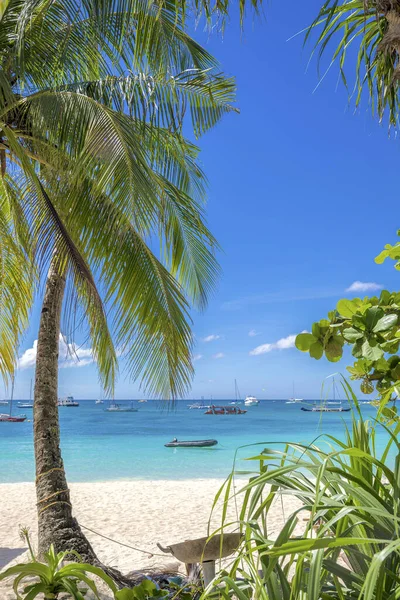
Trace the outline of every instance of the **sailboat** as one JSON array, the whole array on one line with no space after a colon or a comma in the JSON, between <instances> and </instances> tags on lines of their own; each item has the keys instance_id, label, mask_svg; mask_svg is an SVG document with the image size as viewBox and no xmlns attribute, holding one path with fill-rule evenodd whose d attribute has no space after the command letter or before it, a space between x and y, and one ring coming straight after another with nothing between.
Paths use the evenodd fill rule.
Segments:
<instances>
[{"instance_id":1,"label":"sailboat","mask_svg":"<svg viewBox=\"0 0 400 600\"><path fill-rule=\"evenodd\" d=\"M233 401L232 400L231 405L237 405L242 403L242 402L239 389L237 384L237 380L235 378L234 382L235 388L235 401Z\"/></svg>"},{"instance_id":2,"label":"sailboat","mask_svg":"<svg viewBox=\"0 0 400 600\"><path fill-rule=\"evenodd\" d=\"M293 380L293 396L287 400L286 404L300 403L304 400L303 399L297 398L295 396L295 384Z\"/></svg>"},{"instance_id":3,"label":"sailboat","mask_svg":"<svg viewBox=\"0 0 400 600\"><path fill-rule=\"evenodd\" d=\"M33 408L32 395L32 385L33 381L31 378L30 387L30 391L29 402L18 402L18 407L21 408L27 408L31 409Z\"/></svg>"},{"instance_id":4,"label":"sailboat","mask_svg":"<svg viewBox=\"0 0 400 600\"><path fill-rule=\"evenodd\" d=\"M23 422L27 419L26 415L20 415L12 416L12 409L14 390L14 375L12 378L12 384L10 402L10 410L9 414L0 414L0 422Z\"/></svg>"},{"instance_id":5,"label":"sailboat","mask_svg":"<svg viewBox=\"0 0 400 600\"><path fill-rule=\"evenodd\" d=\"M342 401L336 401L336 389L335 378L333 378L333 401L329 402L322 403L319 405L310 406L310 408L302 407L301 408L302 411L309 412L348 412L352 409L349 407L345 409L342 405ZM334 405L332 404L337 404L340 406L327 406L327 404Z\"/></svg>"}]
</instances>

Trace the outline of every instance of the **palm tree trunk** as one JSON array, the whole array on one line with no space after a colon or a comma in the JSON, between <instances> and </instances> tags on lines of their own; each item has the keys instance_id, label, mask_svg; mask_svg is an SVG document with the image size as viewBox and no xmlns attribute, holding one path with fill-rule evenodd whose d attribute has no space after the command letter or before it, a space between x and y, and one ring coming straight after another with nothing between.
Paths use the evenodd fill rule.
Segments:
<instances>
[{"instance_id":1,"label":"palm tree trunk","mask_svg":"<svg viewBox=\"0 0 400 600\"><path fill-rule=\"evenodd\" d=\"M36 487L38 516L39 554L43 555L52 543L57 551L76 550L85 562L98 563L96 556L90 544L82 532L77 520L73 517L70 497L60 447L60 436L58 406L58 361L61 312L66 280L59 274L54 260L49 269L39 328L36 365L34 397L34 444L36 468Z\"/></svg>"}]
</instances>

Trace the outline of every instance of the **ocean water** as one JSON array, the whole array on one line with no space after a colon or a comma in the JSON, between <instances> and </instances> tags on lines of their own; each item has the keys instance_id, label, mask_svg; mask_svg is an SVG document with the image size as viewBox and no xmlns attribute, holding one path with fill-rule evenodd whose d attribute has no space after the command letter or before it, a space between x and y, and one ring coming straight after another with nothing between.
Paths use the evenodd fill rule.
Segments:
<instances>
[{"instance_id":1,"label":"ocean water","mask_svg":"<svg viewBox=\"0 0 400 600\"><path fill-rule=\"evenodd\" d=\"M262 401L260 405L248 408L247 414L219 416L205 415L203 410L188 410L189 401L178 401L173 409L167 409L157 402L135 403L139 410L135 413L108 413L103 410L105 405L95 405L94 400L82 400L77 408L60 407L61 445L69 481L98 481L122 479L179 479L225 477L231 472L236 449L242 446L258 443L268 445L276 443L278 448L286 441L310 443L324 432L343 439L344 435L344 422L351 423L351 413L331 413L327 414L309 413L300 410L301 405L289 404L282 400ZM22 423L0 423L0 483L33 481L34 477L32 409L15 409L13 413L22 412L27 413L29 421ZM164 444L175 437L182 439L197 439L216 438L220 444L211 448L165 448ZM237 469L249 469L250 463L243 459L257 454L263 448L254 446L240 449L237 455ZM369 405L362 405L364 417L374 419L377 410ZM383 447L386 438L383 433L378 433L378 446ZM217 404L230 404L228 399ZM0 406L0 413L8 409ZM119 401L122 406L129 401Z\"/></svg>"}]
</instances>

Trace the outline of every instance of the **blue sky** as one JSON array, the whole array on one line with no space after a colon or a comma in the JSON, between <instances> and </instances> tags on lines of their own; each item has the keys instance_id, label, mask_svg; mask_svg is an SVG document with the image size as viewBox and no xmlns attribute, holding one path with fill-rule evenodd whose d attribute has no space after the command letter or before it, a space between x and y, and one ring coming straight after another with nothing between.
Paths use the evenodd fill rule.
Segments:
<instances>
[{"instance_id":1,"label":"blue sky","mask_svg":"<svg viewBox=\"0 0 400 600\"><path fill-rule=\"evenodd\" d=\"M373 282L389 289L398 289L399 276L390 265L376 266L373 259L385 243L395 241L398 226L397 211L399 144L371 115L366 100L357 111L348 105L346 92L337 81L337 69L333 70L314 93L318 80L315 62L306 71L311 45L303 49L301 37L286 41L314 18L320 5L318 0L294 4L283 13L281 3L274 1L265 6L265 18L260 21L248 19L244 34L240 33L236 19L227 26L224 37L198 31L194 34L220 61L225 72L237 78L239 115L229 115L210 133L200 140L202 164L209 178L208 223L224 250L219 257L223 270L222 280L205 313L193 315L196 339L196 373L191 396L196 397L228 398L233 396L235 377L243 395L251 393L261 398L285 398L292 394L292 381L296 381L296 396L318 399L324 378L336 370L344 371L351 357L334 366L324 359L318 362L292 348L291 336L307 328L334 306L339 298L358 294L344 291L355 281ZM99 393L95 365L83 354L79 367L64 363L60 373L60 395L72 394L81 398L95 398ZM16 397L27 397L33 367L19 370L16 385ZM141 396L137 385L120 378L115 397L128 398ZM21 347L21 354L32 348L38 330L38 312L37 308L32 315L31 326ZM258 346L264 346L264 352L252 353Z\"/></svg>"}]
</instances>

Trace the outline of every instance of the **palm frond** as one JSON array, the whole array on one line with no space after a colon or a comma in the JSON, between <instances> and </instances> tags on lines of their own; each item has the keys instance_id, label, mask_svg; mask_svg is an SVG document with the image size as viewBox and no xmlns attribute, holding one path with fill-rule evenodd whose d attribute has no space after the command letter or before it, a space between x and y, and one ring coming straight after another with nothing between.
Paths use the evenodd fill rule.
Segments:
<instances>
[{"instance_id":1,"label":"palm frond","mask_svg":"<svg viewBox=\"0 0 400 600\"><path fill-rule=\"evenodd\" d=\"M307 31L306 41L315 30L317 36L314 52L318 51L318 63L328 53L331 57L328 70L336 61L344 84L348 86L348 77L344 69L349 61L353 63L355 76L354 87L350 86L349 93L357 107L365 94L368 98L373 114L377 114L381 120L387 112L389 125L397 126L399 122L399 99L398 88L400 71L399 58L390 24L391 2L385 2L358 0L349 0L345 1L329 0L323 6L318 16ZM393 14L397 10L393 3Z\"/></svg>"}]
</instances>

